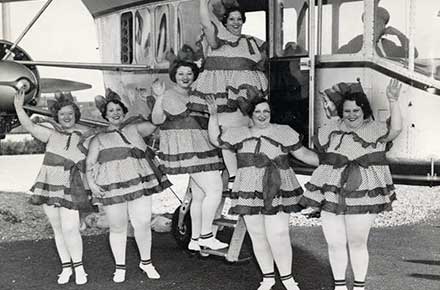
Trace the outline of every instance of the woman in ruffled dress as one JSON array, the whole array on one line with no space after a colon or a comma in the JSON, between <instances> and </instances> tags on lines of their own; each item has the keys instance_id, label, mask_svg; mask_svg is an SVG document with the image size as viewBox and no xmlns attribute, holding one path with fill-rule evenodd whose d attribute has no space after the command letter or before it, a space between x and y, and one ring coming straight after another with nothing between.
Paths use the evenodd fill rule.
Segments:
<instances>
[{"instance_id":1,"label":"woman in ruffled dress","mask_svg":"<svg viewBox=\"0 0 440 290\"><path fill-rule=\"evenodd\" d=\"M218 107L220 124L223 128L247 126L249 121L246 111L249 99L256 96L268 97L268 82L264 73L265 59L265 43L255 37L242 34L242 27L246 20L244 11L237 6L231 4L224 8L225 12L221 15L214 16L208 4L209 0L200 0L200 16L203 33L202 42L205 54L203 69L198 79L193 85L190 92L189 108L193 110L208 112L206 101L207 96L214 96ZM223 149L223 157L232 183L235 176L236 168L236 158L232 152ZM232 1L221 1L226 4ZM220 22L217 16L222 17Z\"/></svg>"},{"instance_id":2,"label":"woman in ruffled dress","mask_svg":"<svg viewBox=\"0 0 440 290\"><path fill-rule=\"evenodd\" d=\"M126 269L125 265L126 255L127 227L129 218L134 230L134 235L140 254L139 268L151 279L159 279L160 276L151 262L151 245L152 241L151 226L152 195L161 192L171 184L166 177L156 166L152 159L146 156L147 146L142 138L149 135L157 128L150 122L142 120L130 122L124 119L128 110L117 93L107 89L106 99L98 100L97 106L103 117L109 122L109 126L104 130L95 134L91 139L88 147L87 164L87 178L93 194L93 203L102 205L109 222L110 229L109 240L115 263L114 282L119 283L125 281Z\"/></svg>"},{"instance_id":3,"label":"woman in ruffled dress","mask_svg":"<svg viewBox=\"0 0 440 290\"><path fill-rule=\"evenodd\" d=\"M214 98L207 98L210 111L209 130L209 136L212 143L217 146L236 152L238 168L236 177L231 194L231 213L242 215L251 238L256 259L263 274L263 279L258 290L270 290L275 283L274 261L278 269L281 280L287 290L298 290L299 288L292 275L292 251L289 230L289 213L301 211L302 207L298 204L302 196L303 192L289 163L289 154L308 164L318 166L318 158L316 154L302 145L300 135L288 126L270 123L271 113L268 101L263 98L255 98L250 104L248 114L252 121L252 126L246 126L229 129L221 133L219 128L217 106Z\"/></svg>"},{"instance_id":4,"label":"woman in ruffled dress","mask_svg":"<svg viewBox=\"0 0 440 290\"><path fill-rule=\"evenodd\" d=\"M75 284L87 284L87 275L82 264L83 250L83 245L80 233L80 222L79 209L91 209L89 198L90 194L85 178L85 161L86 157L77 146L83 133L76 127L81 115L78 107L70 94L61 94L56 96L55 102L49 102L48 105L55 121L49 128L41 124L35 124L29 117L23 109L24 97L24 91L19 91L14 100L16 112L22 126L33 136L47 145L41 169L31 190L32 194L30 201L33 204L42 206L54 232L56 248L62 264L62 271L58 276L57 284L65 284L69 282L71 275L75 272Z\"/></svg>"},{"instance_id":5,"label":"woman in ruffled dress","mask_svg":"<svg viewBox=\"0 0 440 290\"><path fill-rule=\"evenodd\" d=\"M361 91L346 90L337 94L343 98L335 105L327 95L323 93L324 103L328 116L335 116L324 126L320 128L316 140L316 144L319 150L320 164L313 174L310 181L305 186L307 190L300 204L321 209L322 228L328 245L329 258L334 278L335 290L347 290L345 276L349 255L354 275L354 290L365 290L365 281L369 260L367 244L370 229L378 213L391 210L391 204L396 198L392 179L386 158L387 144L398 136L402 128L401 114L398 102L401 86L397 80L391 80L386 90L386 94L390 105L390 123L375 121L371 107L365 94Z\"/></svg>"},{"instance_id":6,"label":"woman in ruffled dress","mask_svg":"<svg viewBox=\"0 0 440 290\"><path fill-rule=\"evenodd\" d=\"M188 109L188 90L200 72L197 65L190 60L178 59L171 63L169 72L170 78L176 85L166 91L163 82L155 81L151 90L157 99L152 111L152 119L153 123L160 125L160 141L159 158L166 174L189 174L190 178L189 183L192 195L190 211L191 217L191 240L188 246L189 251L200 251L200 246L215 250L227 247L227 244L220 241L213 236L212 229L212 224L222 196L222 186L221 171L224 167L219 149L210 144L207 130L208 124L208 117L206 113L195 112Z\"/></svg>"}]
</instances>

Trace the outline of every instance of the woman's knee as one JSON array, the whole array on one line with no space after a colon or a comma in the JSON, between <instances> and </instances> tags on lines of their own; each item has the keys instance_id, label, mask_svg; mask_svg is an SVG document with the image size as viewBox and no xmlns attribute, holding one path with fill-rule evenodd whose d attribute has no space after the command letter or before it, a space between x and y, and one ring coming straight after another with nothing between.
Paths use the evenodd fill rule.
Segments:
<instances>
[{"instance_id":1,"label":"woman's knee","mask_svg":"<svg viewBox=\"0 0 440 290\"><path fill-rule=\"evenodd\" d=\"M130 220L134 230L137 231L147 230L151 229L151 219L150 219L146 217L131 217L131 219Z\"/></svg>"}]
</instances>

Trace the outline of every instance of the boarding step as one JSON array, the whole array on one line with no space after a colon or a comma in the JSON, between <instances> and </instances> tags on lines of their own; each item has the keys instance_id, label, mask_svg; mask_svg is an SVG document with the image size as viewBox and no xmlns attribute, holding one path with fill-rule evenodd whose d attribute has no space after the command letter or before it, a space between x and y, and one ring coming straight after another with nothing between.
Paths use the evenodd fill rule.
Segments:
<instances>
[{"instance_id":1,"label":"boarding step","mask_svg":"<svg viewBox=\"0 0 440 290\"><path fill-rule=\"evenodd\" d=\"M236 227L238 223L238 219L231 219L224 217L220 217L222 218L215 219L213 223L215 224L213 225L221 226L225 227L234 228Z\"/></svg>"},{"instance_id":2,"label":"boarding step","mask_svg":"<svg viewBox=\"0 0 440 290\"><path fill-rule=\"evenodd\" d=\"M237 221L225 218L220 218L215 220L214 223L215 225L233 228L233 232L231 238L228 248L218 250L204 249L200 250L202 255L207 254L223 257L229 262L242 262L247 261L251 258L250 256L243 258L240 257L241 248L246 234L246 227L244 221L242 217L238 217Z\"/></svg>"}]
</instances>

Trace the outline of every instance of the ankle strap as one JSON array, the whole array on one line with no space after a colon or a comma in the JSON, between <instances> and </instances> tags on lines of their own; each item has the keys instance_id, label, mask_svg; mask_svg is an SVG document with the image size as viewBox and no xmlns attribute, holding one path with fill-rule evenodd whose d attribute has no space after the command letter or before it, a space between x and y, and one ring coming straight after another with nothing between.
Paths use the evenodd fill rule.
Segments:
<instances>
[{"instance_id":1,"label":"ankle strap","mask_svg":"<svg viewBox=\"0 0 440 290\"><path fill-rule=\"evenodd\" d=\"M201 235L200 238L203 239L208 239L214 237L212 232L210 233Z\"/></svg>"},{"instance_id":2,"label":"ankle strap","mask_svg":"<svg viewBox=\"0 0 440 290\"><path fill-rule=\"evenodd\" d=\"M273 272L269 273L263 273L263 278L275 278L275 273Z\"/></svg>"},{"instance_id":3,"label":"ankle strap","mask_svg":"<svg viewBox=\"0 0 440 290\"><path fill-rule=\"evenodd\" d=\"M152 260L150 259L146 260L141 260L141 264L143 265L147 265L152 264Z\"/></svg>"},{"instance_id":4,"label":"ankle strap","mask_svg":"<svg viewBox=\"0 0 440 290\"><path fill-rule=\"evenodd\" d=\"M365 281L356 281L355 279L353 286L356 287L362 288L365 287Z\"/></svg>"},{"instance_id":5,"label":"ankle strap","mask_svg":"<svg viewBox=\"0 0 440 290\"><path fill-rule=\"evenodd\" d=\"M334 285L337 286L346 286L346 280L344 279L340 280L334 280Z\"/></svg>"},{"instance_id":6,"label":"ankle strap","mask_svg":"<svg viewBox=\"0 0 440 290\"><path fill-rule=\"evenodd\" d=\"M71 262L66 262L61 264L62 266L62 268L70 268L71 266Z\"/></svg>"},{"instance_id":7,"label":"ankle strap","mask_svg":"<svg viewBox=\"0 0 440 290\"><path fill-rule=\"evenodd\" d=\"M287 274L289 275L280 276L280 280L283 281L293 278L293 275L291 274Z\"/></svg>"},{"instance_id":8,"label":"ankle strap","mask_svg":"<svg viewBox=\"0 0 440 290\"><path fill-rule=\"evenodd\" d=\"M124 264L116 264L115 266L116 270L120 269L121 270L126 270L126 265Z\"/></svg>"},{"instance_id":9,"label":"ankle strap","mask_svg":"<svg viewBox=\"0 0 440 290\"><path fill-rule=\"evenodd\" d=\"M78 267L83 266L83 262L81 261L77 261L79 262L74 262L73 265L74 268Z\"/></svg>"}]
</instances>

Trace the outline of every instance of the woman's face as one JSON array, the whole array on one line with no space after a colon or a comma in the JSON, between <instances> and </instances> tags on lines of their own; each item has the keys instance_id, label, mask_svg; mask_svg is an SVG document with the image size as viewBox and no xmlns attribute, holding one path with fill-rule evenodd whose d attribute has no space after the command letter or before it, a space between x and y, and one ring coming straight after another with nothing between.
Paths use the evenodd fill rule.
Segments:
<instances>
[{"instance_id":1,"label":"woman's face","mask_svg":"<svg viewBox=\"0 0 440 290\"><path fill-rule=\"evenodd\" d=\"M259 128L263 128L267 127L270 123L270 115L271 113L269 105L267 102L262 102L264 103L259 103L255 108L252 114L252 120L255 127Z\"/></svg>"},{"instance_id":2,"label":"woman's face","mask_svg":"<svg viewBox=\"0 0 440 290\"><path fill-rule=\"evenodd\" d=\"M226 27L228 31L235 35L240 36L241 34L243 24L243 20L240 12L238 11L232 11L229 15L226 22Z\"/></svg>"},{"instance_id":3,"label":"woman's face","mask_svg":"<svg viewBox=\"0 0 440 290\"><path fill-rule=\"evenodd\" d=\"M114 126L117 126L121 124L125 116L124 112L121 106L118 104L111 102L107 104L106 109L106 117L110 124Z\"/></svg>"},{"instance_id":4,"label":"woman's face","mask_svg":"<svg viewBox=\"0 0 440 290\"><path fill-rule=\"evenodd\" d=\"M348 100L344 102L343 107L343 120L347 127L350 128L355 129L360 127L364 121L364 114L361 107L357 105L355 101Z\"/></svg>"},{"instance_id":5,"label":"woman's face","mask_svg":"<svg viewBox=\"0 0 440 290\"><path fill-rule=\"evenodd\" d=\"M194 74L191 68L192 67L183 66L181 66L177 69L175 79L176 77L176 84L180 87L186 89L190 87L194 80Z\"/></svg>"},{"instance_id":6,"label":"woman's face","mask_svg":"<svg viewBox=\"0 0 440 290\"><path fill-rule=\"evenodd\" d=\"M75 111L72 105L68 105L63 107L57 112L58 118L58 123L65 129L69 129L74 127L76 122L75 117Z\"/></svg>"}]
</instances>

